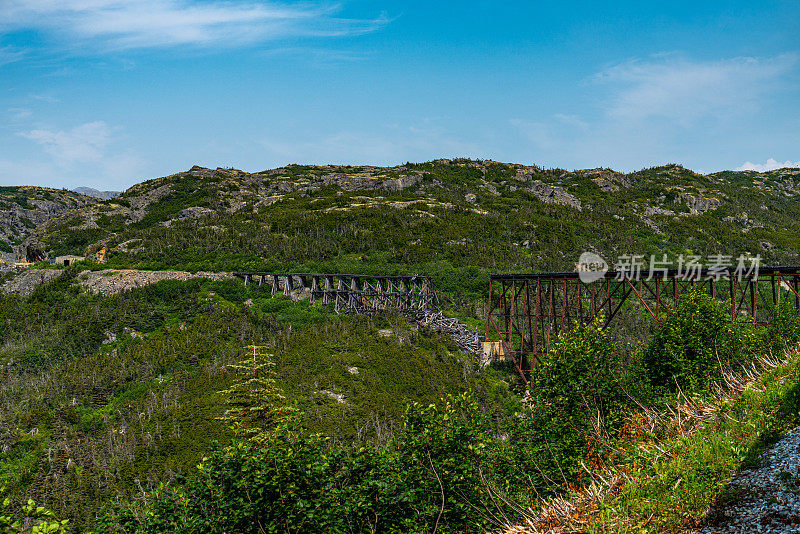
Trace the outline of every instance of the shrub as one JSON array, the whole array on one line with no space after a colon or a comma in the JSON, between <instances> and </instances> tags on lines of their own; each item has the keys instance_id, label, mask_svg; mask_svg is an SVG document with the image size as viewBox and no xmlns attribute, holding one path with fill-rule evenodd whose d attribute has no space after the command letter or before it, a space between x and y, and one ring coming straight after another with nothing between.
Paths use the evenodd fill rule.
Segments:
<instances>
[{"instance_id":1,"label":"shrub","mask_svg":"<svg viewBox=\"0 0 800 534\"><path fill-rule=\"evenodd\" d=\"M482 470L489 446L478 406L468 395L449 398L441 407L410 405L403 430L386 448L343 446L332 447L327 438L317 434L305 435L295 421L283 422L257 440L239 440L229 447L216 446L183 487L162 487L149 495L150 506L144 509L122 508L98 522L98 532L111 532L120 529L126 532L154 533L237 532L428 532L463 532L479 526L481 532L490 526L483 503L488 502Z\"/></svg>"},{"instance_id":2,"label":"shrub","mask_svg":"<svg viewBox=\"0 0 800 534\"><path fill-rule=\"evenodd\" d=\"M652 337L643 349L641 355L651 385L660 393L675 392L679 388L685 392L707 391L720 374L721 366L731 366L740 362L742 349L724 306L705 294L693 292L678 304L677 308L669 312L657 326Z\"/></svg>"},{"instance_id":3,"label":"shrub","mask_svg":"<svg viewBox=\"0 0 800 534\"><path fill-rule=\"evenodd\" d=\"M6 497L3 501L0 513L0 534L28 533L33 534L66 534L69 520L55 520L53 512L41 506L37 506L33 500L29 499L26 504L21 507L18 513L12 513L8 510L11 506L10 498ZM6 488L1 488L0 495L4 492Z\"/></svg>"},{"instance_id":4,"label":"shrub","mask_svg":"<svg viewBox=\"0 0 800 534\"><path fill-rule=\"evenodd\" d=\"M610 331L602 326L605 320L601 317L588 325L578 326L561 336L537 367L531 381L528 408L518 415L518 421L510 430L508 452L514 459L510 464L517 466L517 478L534 492L549 493L557 491L564 485L577 479L583 471L580 462L586 458L593 443L604 436L607 430L616 426L630 400L626 391L631 380L616 348Z\"/></svg>"},{"instance_id":5,"label":"shrub","mask_svg":"<svg viewBox=\"0 0 800 534\"><path fill-rule=\"evenodd\" d=\"M775 311L773 320L766 330L766 347L774 352L778 352L793 344L800 342L800 312L790 298L782 301Z\"/></svg>"},{"instance_id":6,"label":"shrub","mask_svg":"<svg viewBox=\"0 0 800 534\"><path fill-rule=\"evenodd\" d=\"M626 404L627 398L624 392L627 378L611 333L604 325L605 319L601 316L590 324L578 326L571 331L561 336L537 367L531 388L535 396L548 399L553 407L557 407L575 420L599 413L602 418L615 418L615 413Z\"/></svg>"}]
</instances>

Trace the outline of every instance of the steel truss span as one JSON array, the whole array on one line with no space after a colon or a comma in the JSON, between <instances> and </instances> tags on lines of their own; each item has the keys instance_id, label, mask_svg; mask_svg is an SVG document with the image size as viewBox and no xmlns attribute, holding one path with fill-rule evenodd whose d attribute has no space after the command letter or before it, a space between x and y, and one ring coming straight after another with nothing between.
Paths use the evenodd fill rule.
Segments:
<instances>
[{"instance_id":1,"label":"steel truss span","mask_svg":"<svg viewBox=\"0 0 800 534\"><path fill-rule=\"evenodd\" d=\"M602 315L606 325L623 315L635 318L644 317L657 323L669 309L673 309L692 291L700 291L730 305L730 320L762 325L771 323L777 307L784 301L800 311L800 266L785 267L763 266L752 272L744 273L730 269L697 269L690 279L676 269L663 270L648 278L632 278L614 271L608 271L603 278L587 283L581 281L581 272L505 274L491 275L486 326L486 340L499 345L498 353L511 360L526 382L540 355L546 354L560 334L579 324L587 324Z\"/></svg>"}]
</instances>

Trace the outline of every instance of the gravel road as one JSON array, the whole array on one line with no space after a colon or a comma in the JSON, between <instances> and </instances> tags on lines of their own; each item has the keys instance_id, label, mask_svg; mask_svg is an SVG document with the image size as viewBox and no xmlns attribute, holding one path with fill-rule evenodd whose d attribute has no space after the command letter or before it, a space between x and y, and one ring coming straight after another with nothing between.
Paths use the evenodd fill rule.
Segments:
<instances>
[{"instance_id":1,"label":"gravel road","mask_svg":"<svg viewBox=\"0 0 800 534\"><path fill-rule=\"evenodd\" d=\"M800 427L785 435L762 455L762 460L757 467L741 471L735 475L725 493L730 496L730 501L711 511L708 516L706 526L696 532L700 534L743 533L800 533Z\"/></svg>"}]
</instances>

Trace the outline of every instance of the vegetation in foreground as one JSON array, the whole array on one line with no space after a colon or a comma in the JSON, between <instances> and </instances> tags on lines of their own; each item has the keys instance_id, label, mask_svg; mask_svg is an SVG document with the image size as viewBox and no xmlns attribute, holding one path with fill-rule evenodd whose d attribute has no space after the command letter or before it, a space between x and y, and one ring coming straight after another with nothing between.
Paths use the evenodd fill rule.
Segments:
<instances>
[{"instance_id":1,"label":"vegetation in foreground","mask_svg":"<svg viewBox=\"0 0 800 534\"><path fill-rule=\"evenodd\" d=\"M536 507L544 497L562 494L589 482L603 468L632 473L616 498L595 505L596 518L586 524L599 531L620 523L650 531L680 531L693 523L720 494L726 478L778 429L797 419L797 359L763 377L765 389L748 390L693 436L664 424L643 432L642 411L675 409L675 398L713 399L715 384L739 365L749 363L766 348L780 349L800 339L796 321L783 332L715 324L726 312L708 298L695 294L660 324L650 343L626 356L616 348L607 330L596 324L576 329L559 340L536 376L524 407L499 421L468 393L450 397L441 405L409 405L400 428L383 447L364 444L331 446L328 437L301 432L295 417L288 417L255 440L235 439L229 446L216 445L190 476L177 485L162 486L138 502L116 507L97 527L102 532L280 532L313 530L323 532L481 532L524 519L528 506ZM673 366L672 382L664 380L663 365ZM653 442L670 446L663 454L654 454ZM652 358L652 351L662 351L660 360ZM671 339L664 353L663 337ZM769 386L776 377L781 387ZM778 417L768 417L783 406Z\"/></svg>"},{"instance_id":2,"label":"vegetation in foreground","mask_svg":"<svg viewBox=\"0 0 800 534\"><path fill-rule=\"evenodd\" d=\"M74 285L75 269L49 286L43 286L27 299L0 295L0 351L7 379L0 386L0 406L3 450L0 454L0 478L13 502L20 506L30 497L69 522L74 531L86 531L109 501L130 499L189 473L215 440L228 445L233 433L218 419L226 409L220 392L231 387L241 346L253 343L267 346L275 355L275 369L284 394L303 414L298 424L306 433L326 433L333 443L384 442L400 424L407 402L435 403L443 396L471 388L480 392L487 405L503 410L509 387L474 374L470 360L456 351L454 344L432 333L418 331L400 317L338 317L328 307L270 297L269 290L234 282L168 281L108 297L87 294Z\"/></svg>"}]
</instances>

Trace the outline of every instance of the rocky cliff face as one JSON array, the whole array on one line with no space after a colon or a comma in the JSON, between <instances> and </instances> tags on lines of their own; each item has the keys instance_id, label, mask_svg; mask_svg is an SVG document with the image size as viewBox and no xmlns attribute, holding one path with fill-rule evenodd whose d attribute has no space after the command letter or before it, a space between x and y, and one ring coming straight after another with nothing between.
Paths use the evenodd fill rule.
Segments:
<instances>
[{"instance_id":1,"label":"rocky cliff face","mask_svg":"<svg viewBox=\"0 0 800 534\"><path fill-rule=\"evenodd\" d=\"M20 244L24 243L37 227L58 216L70 210L80 209L92 204L97 200L72 191L30 186L20 186L16 187L0 187L0 259L7 262L17 261L20 251Z\"/></svg>"}]
</instances>

